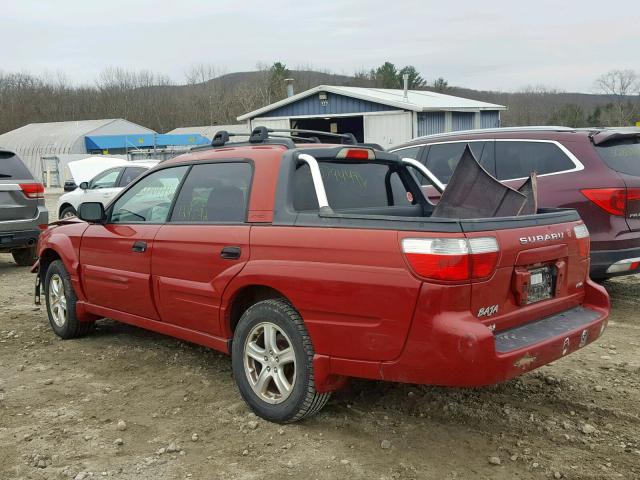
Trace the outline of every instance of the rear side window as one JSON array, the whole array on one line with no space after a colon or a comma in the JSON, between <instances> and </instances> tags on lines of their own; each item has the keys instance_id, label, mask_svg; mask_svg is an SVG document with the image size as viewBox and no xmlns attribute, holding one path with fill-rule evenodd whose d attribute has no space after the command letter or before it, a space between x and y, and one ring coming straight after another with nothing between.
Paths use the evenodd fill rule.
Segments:
<instances>
[{"instance_id":1,"label":"rear side window","mask_svg":"<svg viewBox=\"0 0 640 480\"><path fill-rule=\"evenodd\" d=\"M393 166L384 164L366 163L358 163L320 162L319 165L329 204L333 209L363 208L393 206L405 206L413 204L398 173ZM299 211L312 210L318 210L318 203L308 164L301 164L297 169L294 175L294 208Z\"/></svg>"},{"instance_id":2,"label":"rear side window","mask_svg":"<svg viewBox=\"0 0 640 480\"><path fill-rule=\"evenodd\" d=\"M595 147L600 156L610 168L618 172L636 176L640 176L640 138L635 138L616 141Z\"/></svg>"},{"instance_id":3,"label":"rear side window","mask_svg":"<svg viewBox=\"0 0 640 480\"><path fill-rule=\"evenodd\" d=\"M32 175L19 157L12 152L0 151L0 180L7 179L22 179L29 180L34 179Z\"/></svg>"},{"instance_id":4,"label":"rear side window","mask_svg":"<svg viewBox=\"0 0 640 480\"><path fill-rule=\"evenodd\" d=\"M171 219L172 222L206 223L219 222L237 223L245 221L252 174L251 164L244 162L235 162L233 163L218 163L195 165L191 170L181 189L176 202Z\"/></svg>"},{"instance_id":5,"label":"rear side window","mask_svg":"<svg viewBox=\"0 0 640 480\"><path fill-rule=\"evenodd\" d=\"M427 168L443 183L448 183L465 149L467 142L453 142L455 143L434 144L430 146L426 164ZM472 142L468 142L472 152L481 165L482 165L491 172L492 168L489 163L492 161L491 148L494 142L477 141Z\"/></svg>"},{"instance_id":6,"label":"rear side window","mask_svg":"<svg viewBox=\"0 0 640 480\"><path fill-rule=\"evenodd\" d=\"M147 170L142 167L127 167L124 171L118 182L118 187L125 187Z\"/></svg>"},{"instance_id":7,"label":"rear side window","mask_svg":"<svg viewBox=\"0 0 640 480\"><path fill-rule=\"evenodd\" d=\"M498 180L507 180L527 177L534 171L539 175L565 171L575 168L575 164L570 159L556 144L545 142L511 141L496 141L495 148L496 172Z\"/></svg>"}]
</instances>

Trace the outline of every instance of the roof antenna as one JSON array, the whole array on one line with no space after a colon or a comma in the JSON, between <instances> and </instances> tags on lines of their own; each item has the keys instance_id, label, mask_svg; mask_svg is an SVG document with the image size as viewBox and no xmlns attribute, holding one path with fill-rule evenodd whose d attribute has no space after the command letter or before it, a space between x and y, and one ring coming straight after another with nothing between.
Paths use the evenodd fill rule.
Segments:
<instances>
[{"instance_id":1,"label":"roof antenna","mask_svg":"<svg viewBox=\"0 0 640 480\"><path fill-rule=\"evenodd\" d=\"M404 100L408 102L408 87L409 75L408 73L404 73L403 75L404 93Z\"/></svg>"}]
</instances>

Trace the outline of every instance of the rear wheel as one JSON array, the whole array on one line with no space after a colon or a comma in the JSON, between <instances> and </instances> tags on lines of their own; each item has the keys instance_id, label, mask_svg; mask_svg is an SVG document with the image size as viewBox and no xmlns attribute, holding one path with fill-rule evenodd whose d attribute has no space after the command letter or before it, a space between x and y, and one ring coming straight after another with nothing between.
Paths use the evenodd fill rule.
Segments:
<instances>
[{"instance_id":1,"label":"rear wheel","mask_svg":"<svg viewBox=\"0 0 640 480\"><path fill-rule=\"evenodd\" d=\"M72 206L68 206L64 208L63 208L60 213L59 218L62 219L73 217L77 215L77 213L74 207Z\"/></svg>"},{"instance_id":2,"label":"rear wheel","mask_svg":"<svg viewBox=\"0 0 640 480\"><path fill-rule=\"evenodd\" d=\"M64 339L75 338L86 334L92 330L94 324L91 322L80 322L76 315L76 296L70 281L69 275L61 260L56 260L51 263L45 275L44 291L48 316L51 326L55 334Z\"/></svg>"},{"instance_id":3,"label":"rear wheel","mask_svg":"<svg viewBox=\"0 0 640 480\"><path fill-rule=\"evenodd\" d=\"M234 377L244 399L255 413L266 420L282 423L290 423L315 414L326 404L330 397L331 393L317 393L315 386L313 372L313 362L314 351L311 341L300 314L285 299L269 299L255 304L242 315L234 334L232 350L232 361Z\"/></svg>"},{"instance_id":4,"label":"rear wheel","mask_svg":"<svg viewBox=\"0 0 640 480\"><path fill-rule=\"evenodd\" d=\"M36 247L23 248L14 250L11 252L14 259L17 265L22 266L32 266L37 259L36 251Z\"/></svg>"}]
</instances>

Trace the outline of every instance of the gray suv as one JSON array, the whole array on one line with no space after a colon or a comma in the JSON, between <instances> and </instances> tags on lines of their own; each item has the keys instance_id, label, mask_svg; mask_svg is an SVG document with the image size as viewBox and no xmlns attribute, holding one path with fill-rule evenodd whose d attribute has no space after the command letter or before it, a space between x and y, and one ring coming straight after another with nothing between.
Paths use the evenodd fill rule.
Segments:
<instances>
[{"instance_id":1,"label":"gray suv","mask_svg":"<svg viewBox=\"0 0 640 480\"><path fill-rule=\"evenodd\" d=\"M47 227L48 221L48 212L45 205L43 184L36 181L29 170L18 156L14 152L0 148L0 253L11 252L17 265L30 266L36 261L36 244L41 230Z\"/></svg>"}]
</instances>

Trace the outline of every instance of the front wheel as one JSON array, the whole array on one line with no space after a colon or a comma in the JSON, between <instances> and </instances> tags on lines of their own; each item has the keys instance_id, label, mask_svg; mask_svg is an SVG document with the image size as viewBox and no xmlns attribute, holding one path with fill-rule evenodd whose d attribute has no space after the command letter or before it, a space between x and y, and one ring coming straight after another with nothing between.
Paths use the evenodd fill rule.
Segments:
<instances>
[{"instance_id":1,"label":"front wheel","mask_svg":"<svg viewBox=\"0 0 640 480\"><path fill-rule=\"evenodd\" d=\"M48 316L51 326L55 334L64 339L69 339L78 337L86 334L92 330L93 326L93 322L80 322L77 317L75 308L77 299L70 280L69 275L61 260L56 260L50 264L45 275L44 291Z\"/></svg>"},{"instance_id":2,"label":"front wheel","mask_svg":"<svg viewBox=\"0 0 640 480\"><path fill-rule=\"evenodd\" d=\"M317 393L315 386L313 372L313 363L314 350L303 320L297 311L285 299L269 299L253 305L243 314L235 330L232 347L232 362L234 378L245 401L255 413L266 420L282 423L291 423L316 413L326 404L330 397L331 393Z\"/></svg>"},{"instance_id":3,"label":"front wheel","mask_svg":"<svg viewBox=\"0 0 640 480\"><path fill-rule=\"evenodd\" d=\"M77 216L77 212L73 206L68 206L61 210L59 217L61 219L71 218L72 217Z\"/></svg>"}]
</instances>

